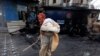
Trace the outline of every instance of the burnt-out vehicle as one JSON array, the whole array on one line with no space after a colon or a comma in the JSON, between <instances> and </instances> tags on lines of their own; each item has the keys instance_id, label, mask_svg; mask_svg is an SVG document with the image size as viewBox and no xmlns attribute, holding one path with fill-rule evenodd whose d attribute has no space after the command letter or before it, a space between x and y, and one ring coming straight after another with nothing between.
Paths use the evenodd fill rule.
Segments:
<instances>
[{"instance_id":1,"label":"burnt-out vehicle","mask_svg":"<svg viewBox=\"0 0 100 56\"><path fill-rule=\"evenodd\" d=\"M80 7L74 6L60 7L45 6L43 7L45 11L47 17L49 17L53 19L60 24L61 28L60 34L61 33L68 34L68 35L73 36L77 35L82 36L89 36L87 37L92 36L96 35L94 34L98 35L98 33L97 33L99 30L98 31L97 28L98 27L98 30L99 28L97 25L99 24L97 23L99 23L97 19L96 21L97 17L95 19L95 20L92 18L91 17L95 16L98 16L98 14L100 11L100 10L96 9L90 9L86 7ZM90 14L92 16L90 17ZM95 22L92 22L93 21ZM91 22L93 23L90 23Z\"/></svg>"},{"instance_id":2,"label":"burnt-out vehicle","mask_svg":"<svg viewBox=\"0 0 100 56\"><path fill-rule=\"evenodd\" d=\"M74 7L76 6L68 7L54 7L46 6L44 7L46 15L46 16L52 18L53 19L60 24L61 28L60 34L61 33L66 33L70 35L85 35L87 33L87 29L86 26L88 22L87 21L87 17L90 12L86 9L88 8L82 7Z\"/></svg>"}]
</instances>

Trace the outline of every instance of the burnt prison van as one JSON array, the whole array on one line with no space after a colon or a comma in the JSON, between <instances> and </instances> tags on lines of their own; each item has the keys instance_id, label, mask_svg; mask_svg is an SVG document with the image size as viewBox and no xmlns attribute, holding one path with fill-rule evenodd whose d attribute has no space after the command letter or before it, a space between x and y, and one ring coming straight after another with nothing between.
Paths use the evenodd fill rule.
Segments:
<instances>
[{"instance_id":1,"label":"burnt prison van","mask_svg":"<svg viewBox=\"0 0 100 56\"><path fill-rule=\"evenodd\" d=\"M87 33L87 27L86 29L87 21L87 17L89 13L90 12L86 9L88 8L78 7L58 7L44 6L45 12L47 17L54 19L54 20L60 24L61 28L61 32L59 33L66 33L70 35L82 35L80 36L84 35L83 36Z\"/></svg>"},{"instance_id":2,"label":"burnt prison van","mask_svg":"<svg viewBox=\"0 0 100 56\"><path fill-rule=\"evenodd\" d=\"M90 33L91 29L87 27L89 23L88 16L94 12L99 12L99 10L95 9L89 9L86 7L80 7L74 6L70 7L72 6L68 7L58 7L48 6L44 6L44 11L45 9L46 16L53 19L60 24L61 28L60 34L61 33L65 34L66 33L71 36L78 36L76 35L81 36L88 36Z\"/></svg>"}]
</instances>

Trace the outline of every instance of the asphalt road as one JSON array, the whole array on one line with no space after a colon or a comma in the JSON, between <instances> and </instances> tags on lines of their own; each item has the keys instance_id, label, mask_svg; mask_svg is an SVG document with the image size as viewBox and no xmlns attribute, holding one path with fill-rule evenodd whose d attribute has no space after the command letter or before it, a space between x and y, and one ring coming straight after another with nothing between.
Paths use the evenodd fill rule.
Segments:
<instances>
[{"instance_id":1,"label":"asphalt road","mask_svg":"<svg viewBox=\"0 0 100 56\"><path fill-rule=\"evenodd\" d=\"M60 41L59 45L57 49L52 55L53 56L100 56L100 52L99 54L100 50L100 42L96 41L87 40L87 37L70 37L66 35L59 35L60 37ZM27 41L25 41L24 37L20 35L16 34L18 35L10 36L9 34L5 33L0 33L0 56L38 56L38 54L39 50L30 48L26 51L23 52L22 50L23 50L30 45Z\"/></svg>"}]
</instances>

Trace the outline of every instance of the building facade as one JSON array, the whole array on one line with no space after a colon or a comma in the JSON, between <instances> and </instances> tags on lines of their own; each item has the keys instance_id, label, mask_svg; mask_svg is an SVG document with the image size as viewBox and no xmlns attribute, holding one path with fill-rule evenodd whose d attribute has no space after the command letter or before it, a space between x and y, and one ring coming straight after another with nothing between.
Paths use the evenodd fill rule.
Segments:
<instances>
[{"instance_id":1,"label":"building facade","mask_svg":"<svg viewBox=\"0 0 100 56\"><path fill-rule=\"evenodd\" d=\"M52 6L56 6L61 5L63 0L39 0L40 4L39 2L40 5Z\"/></svg>"},{"instance_id":2,"label":"building facade","mask_svg":"<svg viewBox=\"0 0 100 56\"><path fill-rule=\"evenodd\" d=\"M89 4L88 3L92 0L38 0L41 2L38 4L42 5L40 4L44 5L49 6L69 6L76 5L80 5L84 6L85 4L85 6Z\"/></svg>"}]
</instances>

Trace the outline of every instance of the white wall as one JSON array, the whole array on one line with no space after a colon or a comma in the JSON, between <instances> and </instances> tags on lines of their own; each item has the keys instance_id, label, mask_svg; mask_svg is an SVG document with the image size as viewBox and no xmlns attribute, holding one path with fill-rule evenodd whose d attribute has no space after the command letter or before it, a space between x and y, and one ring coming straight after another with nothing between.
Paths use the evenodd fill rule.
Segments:
<instances>
[{"instance_id":1,"label":"white wall","mask_svg":"<svg viewBox=\"0 0 100 56\"><path fill-rule=\"evenodd\" d=\"M53 4L53 0L49 0L49 5L52 5Z\"/></svg>"},{"instance_id":2,"label":"white wall","mask_svg":"<svg viewBox=\"0 0 100 56\"><path fill-rule=\"evenodd\" d=\"M39 4L42 4L42 0L39 0Z\"/></svg>"}]
</instances>

